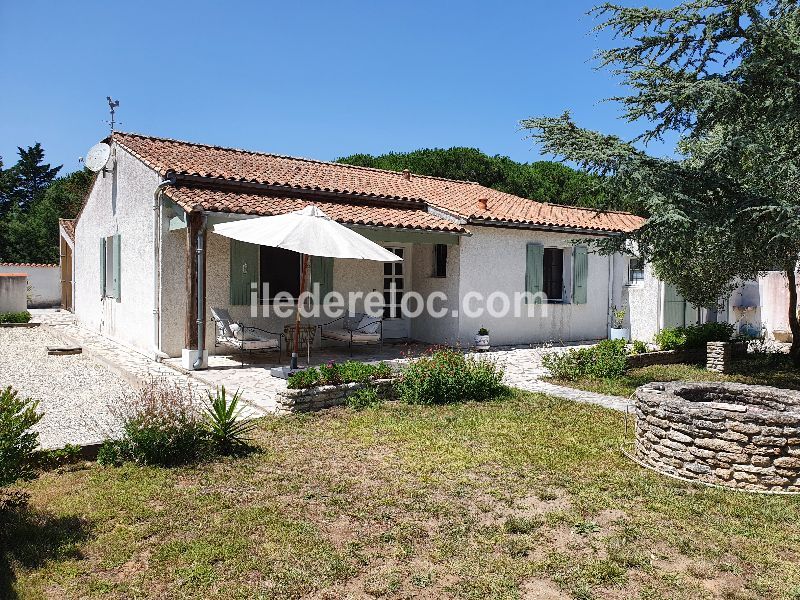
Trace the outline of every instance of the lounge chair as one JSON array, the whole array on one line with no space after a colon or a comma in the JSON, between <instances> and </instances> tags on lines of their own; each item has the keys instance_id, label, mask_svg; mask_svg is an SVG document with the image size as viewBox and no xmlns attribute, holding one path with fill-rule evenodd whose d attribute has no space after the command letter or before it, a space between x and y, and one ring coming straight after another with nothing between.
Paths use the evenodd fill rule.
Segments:
<instances>
[{"instance_id":1,"label":"lounge chair","mask_svg":"<svg viewBox=\"0 0 800 600\"><path fill-rule=\"evenodd\" d=\"M364 313L357 313L351 316L344 316L322 325L320 336L324 339L342 342L347 342L351 356L354 345L379 345L382 351L382 317L373 317Z\"/></svg>"},{"instance_id":2,"label":"lounge chair","mask_svg":"<svg viewBox=\"0 0 800 600\"><path fill-rule=\"evenodd\" d=\"M283 333L273 332L250 326L246 326L242 323L234 321L231 317L227 309L212 308L211 312L216 331L215 340L215 347L227 347L242 354L250 352L262 352L276 350L280 356Z\"/></svg>"}]
</instances>

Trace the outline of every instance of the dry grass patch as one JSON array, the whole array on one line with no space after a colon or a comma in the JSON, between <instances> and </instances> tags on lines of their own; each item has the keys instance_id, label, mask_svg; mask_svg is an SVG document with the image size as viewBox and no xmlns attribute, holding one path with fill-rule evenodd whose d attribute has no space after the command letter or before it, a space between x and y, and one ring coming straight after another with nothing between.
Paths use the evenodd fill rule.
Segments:
<instances>
[{"instance_id":1,"label":"dry grass patch","mask_svg":"<svg viewBox=\"0 0 800 600\"><path fill-rule=\"evenodd\" d=\"M622 414L538 395L521 394L497 402L429 407L392 404L359 412L340 409L312 415L262 420L258 433L258 451L249 456L172 469L130 466L51 473L28 485L34 516L10 526L4 548L7 597L163 598L367 598L550 598L556 593L577 598L791 598L800 592L800 501L794 498L755 496L685 485L640 469L619 455Z\"/></svg>"}]
</instances>

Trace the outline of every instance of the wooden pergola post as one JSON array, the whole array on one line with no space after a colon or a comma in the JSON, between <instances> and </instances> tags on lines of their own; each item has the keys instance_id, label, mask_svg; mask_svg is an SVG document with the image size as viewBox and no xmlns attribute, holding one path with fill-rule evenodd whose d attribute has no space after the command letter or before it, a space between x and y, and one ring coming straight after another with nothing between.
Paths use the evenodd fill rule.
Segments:
<instances>
[{"instance_id":1,"label":"wooden pergola post","mask_svg":"<svg viewBox=\"0 0 800 600\"><path fill-rule=\"evenodd\" d=\"M198 232L202 237L203 252L205 252L205 241L206 233L202 226L203 222L202 212L194 211L187 214L186 261L186 304L184 329L185 333L185 348L191 350L200 350L205 336L205 314L198 314L198 261L201 265L203 278L205 282L206 261L198 255ZM203 289L202 305L205 309L206 286L204 284ZM198 326L202 327L203 340L198 337Z\"/></svg>"}]
</instances>

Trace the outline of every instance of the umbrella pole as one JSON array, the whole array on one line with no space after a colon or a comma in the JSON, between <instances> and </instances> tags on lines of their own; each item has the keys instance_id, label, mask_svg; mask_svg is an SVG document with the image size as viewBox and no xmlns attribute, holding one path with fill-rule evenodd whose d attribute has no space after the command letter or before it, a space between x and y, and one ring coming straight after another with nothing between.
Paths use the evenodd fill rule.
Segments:
<instances>
[{"instance_id":1,"label":"umbrella pole","mask_svg":"<svg viewBox=\"0 0 800 600\"><path fill-rule=\"evenodd\" d=\"M298 298L293 339L293 349L291 358L290 369L294 370L298 368L298 360L299 330L301 317L300 312L300 298L302 298L305 290L305 285L308 263L308 254L302 254L302 262L300 288L300 297Z\"/></svg>"}]
</instances>

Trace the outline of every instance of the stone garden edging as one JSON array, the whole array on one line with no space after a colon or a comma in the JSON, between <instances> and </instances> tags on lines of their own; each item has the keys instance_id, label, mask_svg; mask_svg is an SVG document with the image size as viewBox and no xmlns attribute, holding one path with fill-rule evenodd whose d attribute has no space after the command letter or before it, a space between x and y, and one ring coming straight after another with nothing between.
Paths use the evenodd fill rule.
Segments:
<instances>
[{"instance_id":1,"label":"stone garden edging","mask_svg":"<svg viewBox=\"0 0 800 600\"><path fill-rule=\"evenodd\" d=\"M303 412L310 412L344 404L348 396L360 389L371 386L376 388L378 395L381 399L388 400L394 399L394 389L395 379L383 379L367 382L360 382L320 386L302 389L289 389L278 391L276 395L276 413L280 415Z\"/></svg>"}]
</instances>

